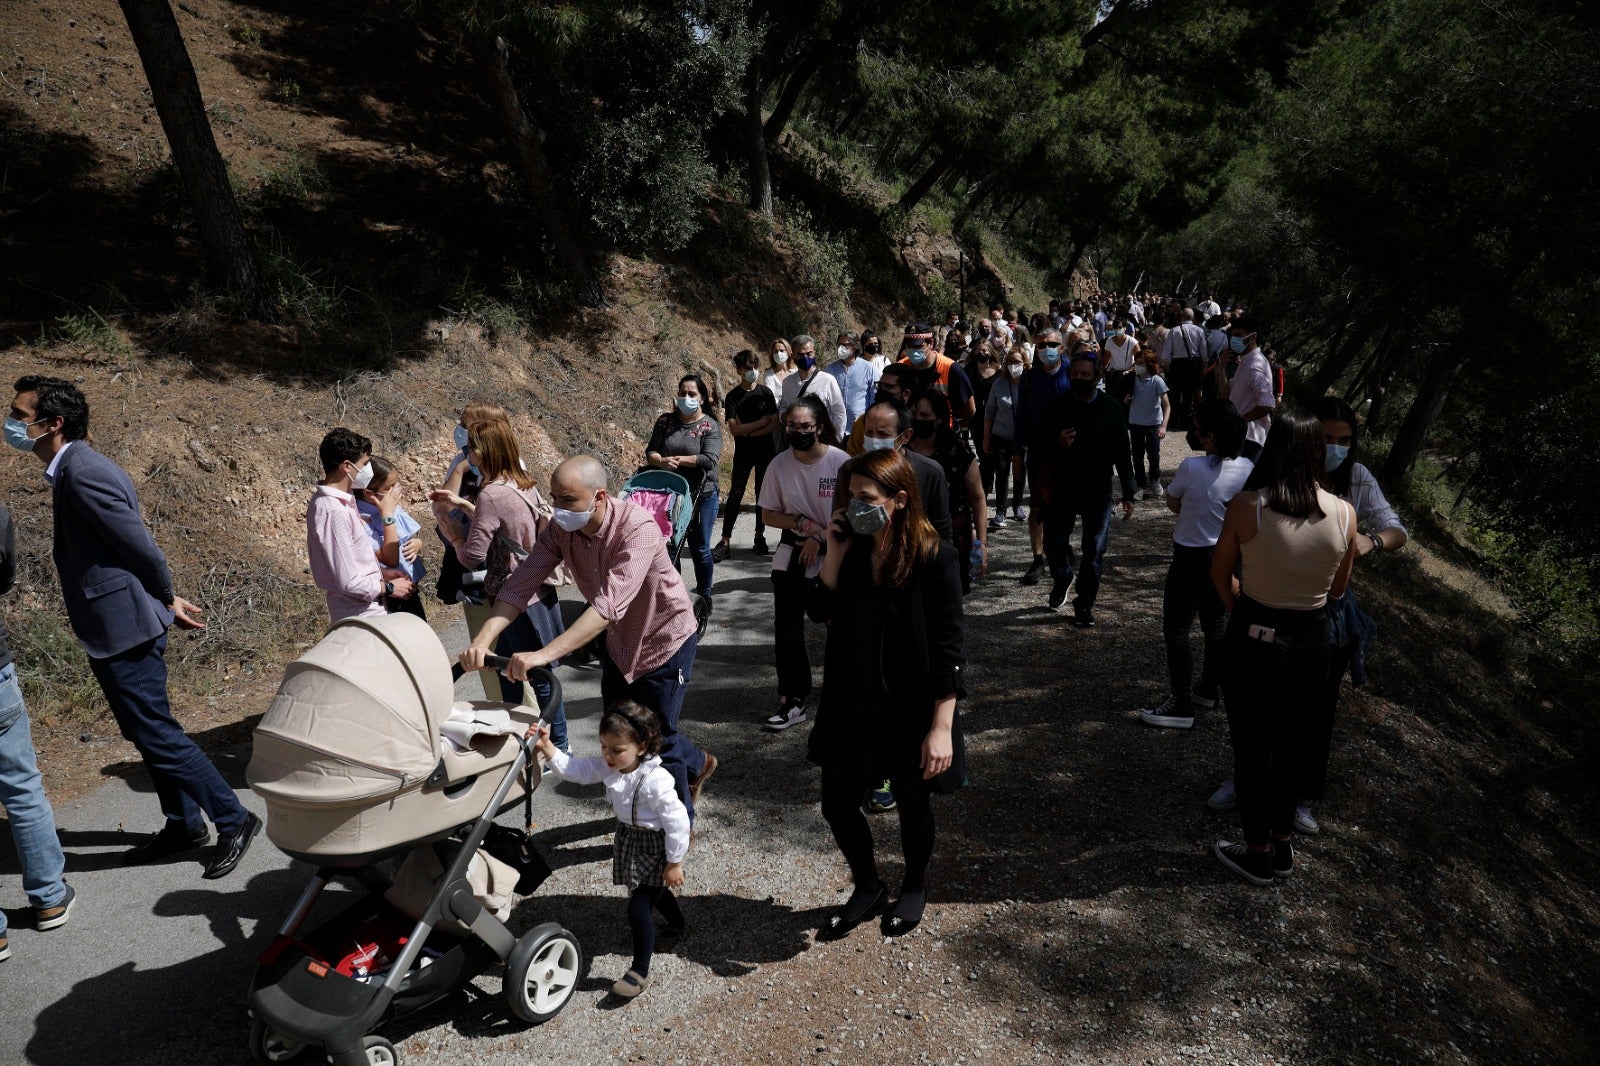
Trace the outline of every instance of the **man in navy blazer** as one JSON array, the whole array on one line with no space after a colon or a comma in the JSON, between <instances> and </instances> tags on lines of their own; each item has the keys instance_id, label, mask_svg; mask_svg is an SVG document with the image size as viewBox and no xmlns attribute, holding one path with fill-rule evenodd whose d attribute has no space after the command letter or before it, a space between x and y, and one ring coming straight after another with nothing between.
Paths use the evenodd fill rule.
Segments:
<instances>
[{"instance_id":1,"label":"man in navy blazer","mask_svg":"<svg viewBox=\"0 0 1600 1066\"><path fill-rule=\"evenodd\" d=\"M8 443L41 459L53 491L54 554L69 620L125 738L139 749L166 817L166 825L147 842L127 852L123 861L136 865L204 846L211 840L205 817L215 823L220 837L203 875L214 880L236 868L262 823L242 805L215 767L172 717L168 701L165 652L168 626L202 629L199 607L174 594L166 560L141 518L135 489L126 471L87 444L88 405L79 388L62 379L28 375L18 380L4 431Z\"/></svg>"}]
</instances>

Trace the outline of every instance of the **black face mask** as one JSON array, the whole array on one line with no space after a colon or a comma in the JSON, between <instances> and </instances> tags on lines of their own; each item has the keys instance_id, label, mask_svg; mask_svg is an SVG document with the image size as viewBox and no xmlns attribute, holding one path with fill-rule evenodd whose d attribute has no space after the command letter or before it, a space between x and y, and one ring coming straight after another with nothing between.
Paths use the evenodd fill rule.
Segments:
<instances>
[{"instance_id":1,"label":"black face mask","mask_svg":"<svg viewBox=\"0 0 1600 1066\"><path fill-rule=\"evenodd\" d=\"M877 342L871 342L865 346L864 350L867 354L874 355L879 354L881 350L881 345Z\"/></svg>"},{"instance_id":2,"label":"black face mask","mask_svg":"<svg viewBox=\"0 0 1600 1066\"><path fill-rule=\"evenodd\" d=\"M927 439L933 437L937 431L938 425L937 419L912 419L912 433L914 438L921 439Z\"/></svg>"},{"instance_id":3,"label":"black face mask","mask_svg":"<svg viewBox=\"0 0 1600 1066\"><path fill-rule=\"evenodd\" d=\"M1094 395L1096 384L1093 380L1073 379L1070 383L1070 389L1073 395L1081 400L1087 400Z\"/></svg>"},{"instance_id":4,"label":"black face mask","mask_svg":"<svg viewBox=\"0 0 1600 1066\"><path fill-rule=\"evenodd\" d=\"M817 435L815 431L796 432L790 431L786 433L786 438L791 448L796 451L809 451L814 447L817 441Z\"/></svg>"},{"instance_id":5,"label":"black face mask","mask_svg":"<svg viewBox=\"0 0 1600 1066\"><path fill-rule=\"evenodd\" d=\"M876 390L874 398L874 403L892 403L897 404L900 402L898 392L880 387Z\"/></svg>"}]
</instances>

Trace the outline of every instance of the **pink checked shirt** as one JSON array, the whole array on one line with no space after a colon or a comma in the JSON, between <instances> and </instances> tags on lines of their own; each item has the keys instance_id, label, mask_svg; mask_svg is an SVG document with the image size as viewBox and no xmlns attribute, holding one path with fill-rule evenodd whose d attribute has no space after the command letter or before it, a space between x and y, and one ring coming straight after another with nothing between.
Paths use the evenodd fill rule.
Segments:
<instances>
[{"instance_id":1,"label":"pink checked shirt","mask_svg":"<svg viewBox=\"0 0 1600 1066\"><path fill-rule=\"evenodd\" d=\"M386 613L382 601L384 578L367 532L367 525L351 494L326 485L318 485L309 503L306 515L308 552L313 580L326 594L332 623L357 615L382 615Z\"/></svg>"},{"instance_id":2,"label":"pink checked shirt","mask_svg":"<svg viewBox=\"0 0 1600 1066\"><path fill-rule=\"evenodd\" d=\"M629 683L666 663L696 629L691 601L681 576L668 557L662 532L648 512L627 501L608 497L605 517L594 534L567 533L552 523L544 528L530 553L503 586L497 599L523 611L557 566L563 564L590 606L609 623L605 643L610 657Z\"/></svg>"}]
</instances>

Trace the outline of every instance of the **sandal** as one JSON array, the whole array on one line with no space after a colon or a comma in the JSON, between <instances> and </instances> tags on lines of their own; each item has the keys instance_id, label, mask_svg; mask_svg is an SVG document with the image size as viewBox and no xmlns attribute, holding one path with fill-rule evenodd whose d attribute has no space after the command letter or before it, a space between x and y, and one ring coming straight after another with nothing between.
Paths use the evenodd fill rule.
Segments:
<instances>
[{"instance_id":1,"label":"sandal","mask_svg":"<svg viewBox=\"0 0 1600 1066\"><path fill-rule=\"evenodd\" d=\"M631 999L642 993L649 986L649 978L638 974L635 970L631 969L610 986L612 993L624 999Z\"/></svg>"}]
</instances>

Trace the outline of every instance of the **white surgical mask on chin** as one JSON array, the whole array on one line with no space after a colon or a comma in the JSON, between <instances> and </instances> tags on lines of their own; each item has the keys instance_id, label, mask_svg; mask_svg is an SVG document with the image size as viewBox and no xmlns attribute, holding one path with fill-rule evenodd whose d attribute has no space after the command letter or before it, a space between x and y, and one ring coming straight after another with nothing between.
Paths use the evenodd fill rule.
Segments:
<instances>
[{"instance_id":1,"label":"white surgical mask on chin","mask_svg":"<svg viewBox=\"0 0 1600 1066\"><path fill-rule=\"evenodd\" d=\"M352 479L351 486L353 490L358 491L366 489L371 483L373 476L372 465L370 461L355 472Z\"/></svg>"}]
</instances>

